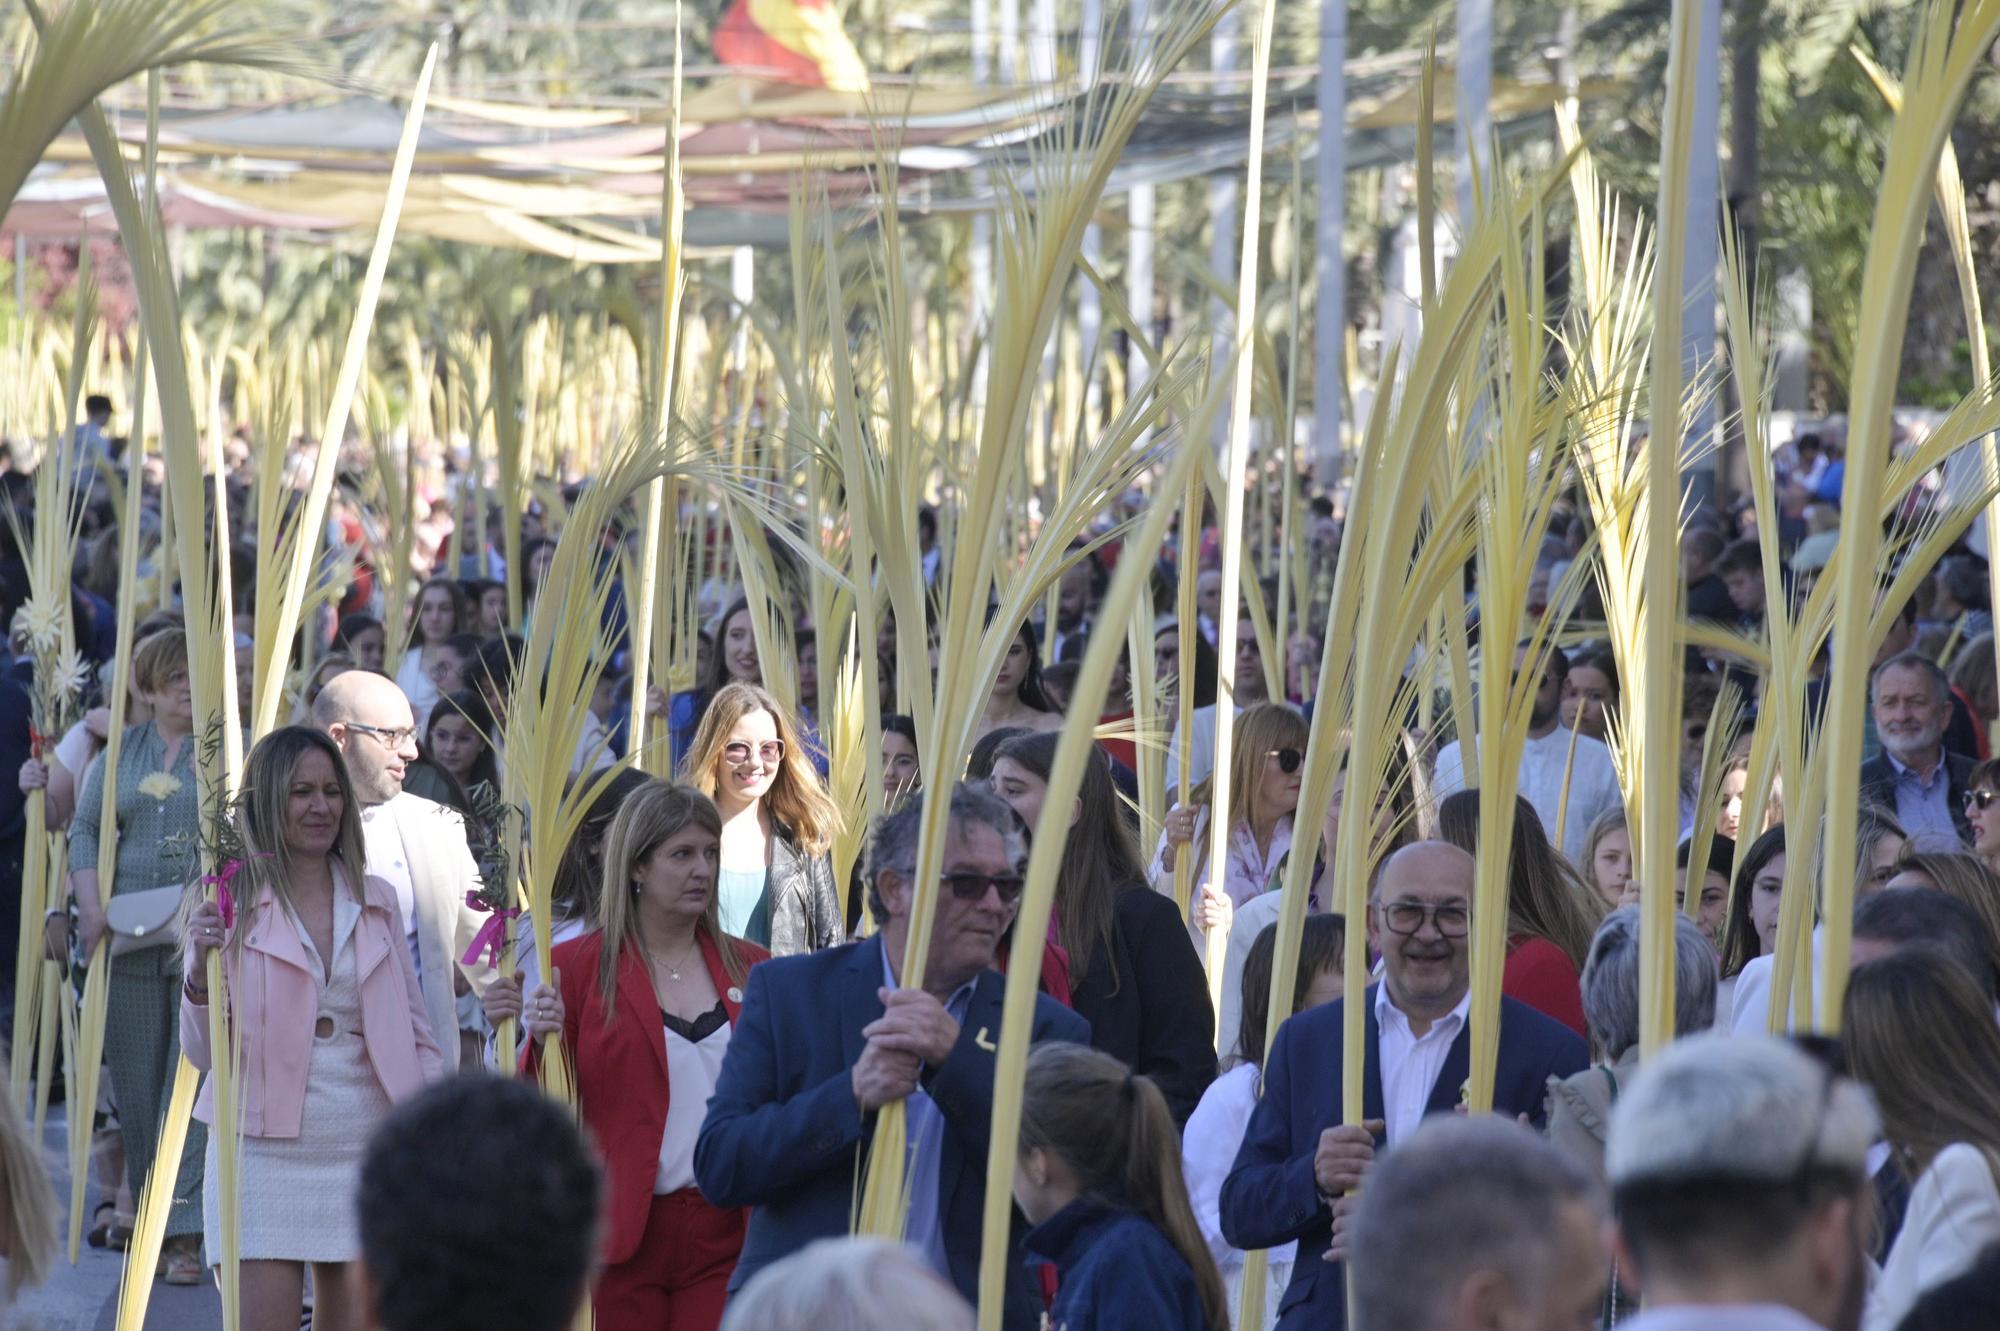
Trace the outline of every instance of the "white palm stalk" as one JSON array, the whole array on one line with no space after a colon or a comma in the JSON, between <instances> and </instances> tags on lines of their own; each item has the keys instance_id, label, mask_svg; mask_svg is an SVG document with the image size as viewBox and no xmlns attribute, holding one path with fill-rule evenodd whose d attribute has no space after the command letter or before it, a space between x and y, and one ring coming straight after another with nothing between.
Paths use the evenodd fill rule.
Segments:
<instances>
[{"instance_id":1,"label":"white palm stalk","mask_svg":"<svg viewBox=\"0 0 2000 1331\"><path fill-rule=\"evenodd\" d=\"M438 51L431 46L414 89L396 154L374 245L359 291L332 398L318 438L318 447L305 500L291 518L259 529L260 550L272 546L278 579L259 582L252 731L258 737L276 726L284 691L285 675L325 528L325 515L357 386L366 364L369 338L412 167ZM393 516L398 525L408 525L412 515L406 510Z\"/></svg>"},{"instance_id":2,"label":"white palm stalk","mask_svg":"<svg viewBox=\"0 0 2000 1331\"><path fill-rule=\"evenodd\" d=\"M682 259L684 204L679 143L682 99L682 47L681 4L676 0L674 54L660 214L662 299L656 348L646 348L649 386L645 429L660 435L672 426L681 303L685 287ZM628 722L630 751L663 765L671 756L656 757L647 710L648 685L670 682L654 676L653 641L659 618L657 605L663 565L668 575L669 597L677 602L685 593L679 579L680 563L672 559L676 512L668 508L668 482L662 477L647 486L637 599L631 619L631 663L632 699Z\"/></svg>"},{"instance_id":3,"label":"white palm stalk","mask_svg":"<svg viewBox=\"0 0 2000 1331\"><path fill-rule=\"evenodd\" d=\"M1700 0L1674 0L1669 31L1668 85L1661 143L1657 220L1660 236L1653 291L1654 351L1650 364L1650 429L1643 449L1647 502L1643 518L1645 614L1639 645L1643 669L1638 714L1626 716L1628 742L1635 736L1655 775L1627 797L1637 803L1635 867L1641 886L1641 1039L1643 1055L1651 1056L1673 1038L1673 862L1678 822L1678 782L1660 779L1662 756L1678 751L1680 664L1677 636L1682 590L1676 556L1680 455L1682 451L1683 339L1687 215L1681 204L1688 185L1703 11Z\"/></svg>"},{"instance_id":4,"label":"white palm stalk","mask_svg":"<svg viewBox=\"0 0 2000 1331\"><path fill-rule=\"evenodd\" d=\"M1261 228L1260 224L1264 134L1275 0L1260 0L1253 52L1249 136L1236 310L1226 474L1221 511L1221 596L1215 640L1219 666L1213 792L1226 792L1230 787L1235 709L1236 649L1246 475L1248 466ZM1228 850L1235 813L1224 798L1212 801L1206 861L1211 888L1226 893ZM1229 929L1225 926L1207 930L1205 960L1212 1004L1219 1010ZM1262 634L1267 672L1272 656L1267 636ZM1295 837L1305 830L1295 822Z\"/></svg>"}]
</instances>

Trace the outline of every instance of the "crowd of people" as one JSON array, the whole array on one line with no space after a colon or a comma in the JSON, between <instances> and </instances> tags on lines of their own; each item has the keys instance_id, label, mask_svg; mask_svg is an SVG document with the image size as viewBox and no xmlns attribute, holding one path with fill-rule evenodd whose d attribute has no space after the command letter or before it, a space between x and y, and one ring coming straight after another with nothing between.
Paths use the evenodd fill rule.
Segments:
<instances>
[{"instance_id":1,"label":"crowd of people","mask_svg":"<svg viewBox=\"0 0 2000 1331\"><path fill-rule=\"evenodd\" d=\"M1984 1324L2000 1281L2000 766L1988 738L2000 711L1983 568L1958 551L1929 576L1875 654L1859 839L1818 875L1854 873L1853 965L1833 1044L1803 1033L1832 1022L1771 995L1788 863L1822 838L1785 824L1782 785L1756 808L1745 750L1725 754L1717 801L1704 801L1704 724L1724 678L1756 684L1752 667L1719 652L1689 657L1671 1045L1642 1059L1640 925L1627 803L1606 739L1624 705L1613 655L1591 643L1540 664L1514 810L1492 1115L1466 1116L1480 801L1449 725L1404 728L1388 788L1371 811L1344 808L1344 772L1322 825L1297 827L1314 697L1292 660L1318 658L1310 598L1271 675L1246 607L1232 693L1218 689L1219 551L1205 531L1195 622L1160 619L1152 659L1122 662L1074 798L1048 799L1075 664L1095 631L1113 560L1148 558L1169 605L1179 547L1082 551L1048 607L1013 635L962 773L931 767L894 686L898 624L883 625L879 810L846 882L834 864L844 814L830 787L809 620L796 614L795 700L768 686L744 588L709 589L696 687L642 700L671 736L674 780L638 772L625 660L612 658L569 772L595 792L555 873L548 975L527 947L506 974L483 947L479 848L490 835L522 640L490 550L451 570L435 550L405 623L388 624L366 563L304 655L292 718L248 750L229 903L195 885L205 844L188 639L171 601L146 605L122 674L97 630L128 588L79 558L78 638L130 696L109 800L102 710L46 743L30 734L29 655L0 677L0 752L67 842L70 892L52 919L51 946L79 967L108 939L107 1079L101 1121L94 1246L129 1245L142 1189L172 1188L158 1278L184 1286L214 1279L225 1206L239 1233L244 1326L260 1331L506 1327L554 1331L587 1299L605 1331L871 1326L968 1328L977 1294L1005 972L1028 965L1037 981L1014 1180L1003 1325L1015 1328L1421 1331L1490 1327L1889 1331ZM1742 512L1698 517L1683 546L1689 613L1754 630L1768 590ZM238 1066L236 1195L226 1198L209 1080L179 1160L154 1158L178 1059L210 1070L218 1002ZM848 1239L880 1110L905 1107L907 1208L900 1244ZM9 1105L0 1132L15 1274L33 1273L51 1198ZM1296 981L1269 1039L1278 914L1293 854L1312 855ZM1195 686L1188 732L1133 736L1135 671L1176 689L1185 657ZM1047 936L1015 936L1030 844L1066 836ZM1376 849L1363 920L1347 918L1334 850L1346 815L1370 819ZM1792 515L1790 578L1814 577L1831 527L1820 499ZM1345 1005L1363 1004L1361 1121L1345 1122ZM582 1129L527 1088L559 1047ZM1543 553L1545 579L1578 554L1581 519L1560 510ZM943 803L939 878L919 879L925 798ZM25 833L18 794L0 810L0 858L19 877ZM1315 500L1303 539L1330 562L1340 539L1331 507ZM0 553L0 619L25 599L21 553ZM533 616L551 548L538 532L521 551ZM1165 747L1165 791L1141 792L1140 746ZM1226 772L1214 752L1219 708L1235 709ZM927 954L913 956L912 914L932 898ZM1348 930L1365 934L1368 973L1346 972ZM506 1024L524 1032L519 1066L499 1066ZM85 546L115 539L111 513L90 514ZM99 841L116 830L112 878L99 881Z\"/></svg>"}]
</instances>

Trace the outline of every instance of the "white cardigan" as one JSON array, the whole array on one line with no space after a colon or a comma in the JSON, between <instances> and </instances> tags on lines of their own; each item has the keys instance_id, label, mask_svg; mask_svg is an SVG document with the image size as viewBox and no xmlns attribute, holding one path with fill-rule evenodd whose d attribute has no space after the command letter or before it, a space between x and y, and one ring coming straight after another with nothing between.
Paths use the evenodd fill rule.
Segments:
<instances>
[{"instance_id":1,"label":"white cardigan","mask_svg":"<svg viewBox=\"0 0 2000 1331\"><path fill-rule=\"evenodd\" d=\"M2000 1241L2000 1189L1985 1156L1975 1147L1961 1143L1946 1147L1916 1181L1901 1230L1871 1290L1863 1323L1863 1331L1894 1331L1924 1293L1966 1272L1986 1247Z\"/></svg>"}]
</instances>

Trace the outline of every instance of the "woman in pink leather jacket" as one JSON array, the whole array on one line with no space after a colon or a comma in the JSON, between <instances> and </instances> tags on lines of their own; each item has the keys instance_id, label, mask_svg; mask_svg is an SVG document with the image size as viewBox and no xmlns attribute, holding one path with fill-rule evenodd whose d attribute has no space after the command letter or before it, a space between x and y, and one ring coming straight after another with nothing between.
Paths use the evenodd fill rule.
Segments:
<instances>
[{"instance_id":1,"label":"woman in pink leather jacket","mask_svg":"<svg viewBox=\"0 0 2000 1331\"><path fill-rule=\"evenodd\" d=\"M338 748L317 730L290 726L269 734L248 756L237 819L246 857L226 875L231 909L192 892L185 933L189 951L181 1039L191 1061L205 1071L212 1065L206 956L220 948L232 1033L240 1049L238 1079L242 1151L237 1201L245 1331L291 1331L299 1325L305 1266L314 1268L315 1331L347 1331L360 1323L349 1303L344 1266L360 1255L353 1200L365 1141L388 1109L441 1075L441 1055L427 1018L404 916L390 884L366 874L358 807ZM209 1262L221 1260L218 1141L211 1135L204 1193L204 1228ZM203 1086L195 1115L212 1121L213 1081Z\"/></svg>"}]
</instances>

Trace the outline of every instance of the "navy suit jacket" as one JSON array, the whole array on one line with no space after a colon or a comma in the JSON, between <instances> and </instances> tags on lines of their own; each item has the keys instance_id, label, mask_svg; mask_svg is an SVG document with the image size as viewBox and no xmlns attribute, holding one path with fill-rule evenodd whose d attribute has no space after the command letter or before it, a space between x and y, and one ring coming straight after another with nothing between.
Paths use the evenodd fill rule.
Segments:
<instances>
[{"instance_id":1,"label":"navy suit jacket","mask_svg":"<svg viewBox=\"0 0 2000 1331\"><path fill-rule=\"evenodd\" d=\"M698 1139L694 1162L698 1186L714 1206L754 1208L730 1288L732 1294L761 1269L817 1239L848 1234L873 1126L855 1101L850 1073L866 1045L861 1031L885 1011L877 992L885 983L880 935L854 944L762 963L749 973L742 1010ZM1004 977L990 969L977 978L959 1040L944 1064L924 1070L923 1085L946 1119L939 1178L939 1212L952 1281L968 1299L976 1298L997 1039L1004 997ZM1016 1211L1005 1326L1033 1329L1042 1311L1039 1294L1020 1260L1019 1239L1024 1227ZM1031 1039L1089 1043L1089 1023L1053 1000L1038 994Z\"/></svg>"},{"instance_id":2,"label":"navy suit jacket","mask_svg":"<svg viewBox=\"0 0 2000 1331\"><path fill-rule=\"evenodd\" d=\"M1264 1065L1264 1088L1219 1201L1223 1234L1232 1246L1247 1250L1299 1242L1293 1276L1279 1304L1278 1331L1345 1327L1344 1268L1322 1260L1331 1238L1331 1212L1319 1195L1312 1162L1322 1131L1341 1124L1343 999L1300 1013L1283 1023ZM1537 1128L1543 1127L1547 1078L1581 1072L1588 1064L1587 1047L1570 1029L1515 1000L1502 997L1494 1109L1511 1117L1525 1112ZM1452 1044L1425 1107L1426 1115L1454 1111L1469 1073L1469 1025ZM1365 991L1364 1119L1384 1117L1379 1056L1380 1033L1374 1010L1375 985Z\"/></svg>"}]
</instances>

